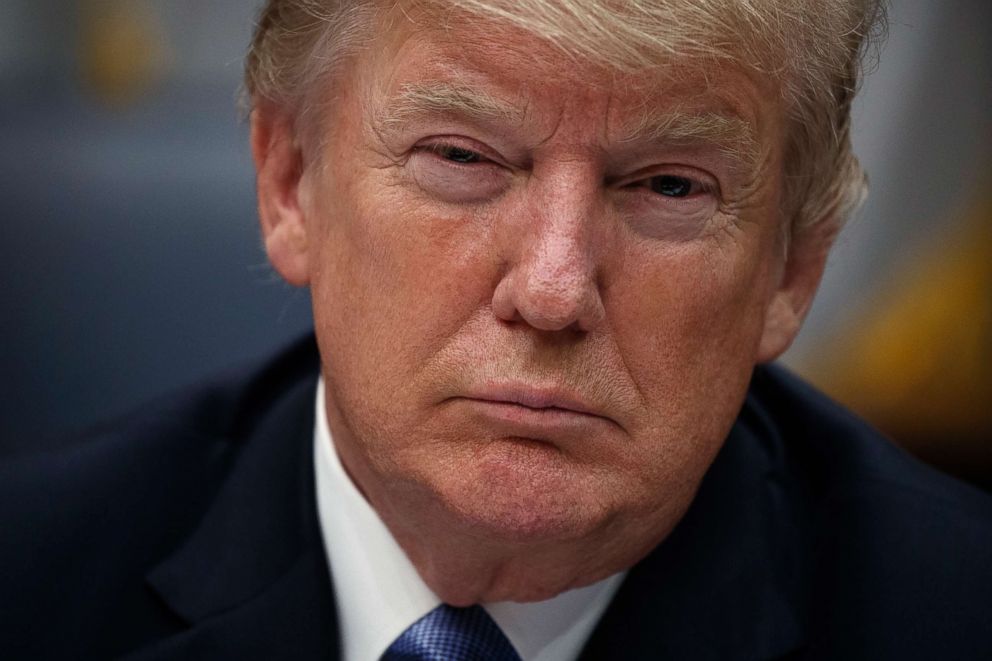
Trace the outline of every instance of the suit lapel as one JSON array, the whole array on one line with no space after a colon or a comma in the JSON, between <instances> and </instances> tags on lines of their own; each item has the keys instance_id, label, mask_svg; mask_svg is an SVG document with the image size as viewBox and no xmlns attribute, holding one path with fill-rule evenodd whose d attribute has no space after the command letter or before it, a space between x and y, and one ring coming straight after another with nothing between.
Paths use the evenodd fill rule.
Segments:
<instances>
[{"instance_id":1,"label":"suit lapel","mask_svg":"<svg viewBox=\"0 0 992 661\"><path fill-rule=\"evenodd\" d=\"M583 660L618 658L632 659L766 659L783 657L802 646L805 637L802 551L804 514L796 509L802 500L783 470L782 446L773 430L746 407L713 465L708 472L688 513L661 546L633 568L584 649Z\"/></svg>"},{"instance_id":2,"label":"suit lapel","mask_svg":"<svg viewBox=\"0 0 992 661\"><path fill-rule=\"evenodd\" d=\"M147 582L176 615L190 625L187 630L133 654L132 659L294 659L337 658L338 636L331 586L315 508L312 438L315 378L306 378L295 383L250 430L229 477L195 533L176 552L148 574Z\"/></svg>"}]
</instances>

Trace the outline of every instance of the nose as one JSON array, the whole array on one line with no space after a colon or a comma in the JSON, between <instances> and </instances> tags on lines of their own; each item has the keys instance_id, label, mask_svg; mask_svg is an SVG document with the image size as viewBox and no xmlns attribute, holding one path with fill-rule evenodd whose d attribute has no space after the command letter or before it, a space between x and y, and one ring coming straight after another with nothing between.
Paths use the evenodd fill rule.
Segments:
<instances>
[{"instance_id":1,"label":"nose","mask_svg":"<svg viewBox=\"0 0 992 661\"><path fill-rule=\"evenodd\" d=\"M530 213L526 229L509 224L504 242L508 267L494 290L492 308L497 318L510 322L522 322L542 331L559 331L564 330L591 331L606 317L597 276L597 246L593 245L592 213L581 205L551 204L544 209Z\"/></svg>"}]
</instances>

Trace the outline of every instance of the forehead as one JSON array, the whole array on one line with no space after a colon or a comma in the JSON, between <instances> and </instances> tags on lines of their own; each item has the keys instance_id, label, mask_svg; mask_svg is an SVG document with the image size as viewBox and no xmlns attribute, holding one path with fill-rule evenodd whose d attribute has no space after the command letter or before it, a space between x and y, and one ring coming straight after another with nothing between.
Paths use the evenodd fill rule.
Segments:
<instances>
[{"instance_id":1,"label":"forehead","mask_svg":"<svg viewBox=\"0 0 992 661\"><path fill-rule=\"evenodd\" d=\"M601 125L602 130L620 140L664 125L674 115L704 117L691 131L734 133L747 139L778 128L777 88L772 81L738 68L679 57L661 57L654 66L631 71L565 51L548 40L507 23L448 13L444 17L403 14L384 21L375 44L359 58L353 78L362 82L365 100L374 107L398 109L393 118L415 107L441 112L452 109L516 123L540 121L561 121L564 114Z\"/></svg>"}]
</instances>

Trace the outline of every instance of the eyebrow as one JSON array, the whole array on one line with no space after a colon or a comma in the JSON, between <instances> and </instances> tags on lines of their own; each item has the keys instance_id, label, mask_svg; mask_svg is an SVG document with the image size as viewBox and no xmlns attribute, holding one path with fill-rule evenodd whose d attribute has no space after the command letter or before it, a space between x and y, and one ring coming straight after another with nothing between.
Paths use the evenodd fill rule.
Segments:
<instances>
[{"instance_id":1,"label":"eyebrow","mask_svg":"<svg viewBox=\"0 0 992 661\"><path fill-rule=\"evenodd\" d=\"M646 142L680 144L707 143L717 146L723 154L736 160L746 167L753 166L760 159L760 144L751 125L736 114L718 111L692 111L678 107L661 110L647 109L621 130L620 142Z\"/></svg>"},{"instance_id":2,"label":"eyebrow","mask_svg":"<svg viewBox=\"0 0 992 661\"><path fill-rule=\"evenodd\" d=\"M623 143L640 142L674 144L708 143L716 146L722 154L737 161L746 169L753 167L760 159L760 145L750 124L735 113L722 111L696 111L670 107L665 109L647 108L621 129L619 141ZM416 83L403 85L376 114L377 126L384 128L394 128L425 117L449 114L481 124L503 121L523 123L527 112L472 86L450 82L433 82L429 84Z\"/></svg>"},{"instance_id":3,"label":"eyebrow","mask_svg":"<svg viewBox=\"0 0 992 661\"><path fill-rule=\"evenodd\" d=\"M396 94L389 100L378 114L377 123L384 127L390 127L409 122L424 116L447 114L454 114L462 118L481 123L500 121L523 122L524 111L470 86L453 83L433 83L429 85L423 84L409 84L402 86Z\"/></svg>"}]
</instances>

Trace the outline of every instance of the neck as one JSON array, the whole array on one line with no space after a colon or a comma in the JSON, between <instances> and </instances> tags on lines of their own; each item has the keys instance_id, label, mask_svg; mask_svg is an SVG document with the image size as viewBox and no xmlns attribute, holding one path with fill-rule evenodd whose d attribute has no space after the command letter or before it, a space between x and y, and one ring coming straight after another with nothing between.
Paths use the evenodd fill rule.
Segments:
<instances>
[{"instance_id":1,"label":"neck","mask_svg":"<svg viewBox=\"0 0 992 661\"><path fill-rule=\"evenodd\" d=\"M660 531L654 536L637 540L624 537L624 522L613 518L595 531L577 538L516 539L490 534L474 525L461 522L435 500L421 504L422 498L408 495L398 499L404 506L399 509L391 505L392 499L373 497L370 502L430 589L444 602L456 606L506 601L532 602L550 599L565 591L587 586L625 570L649 553L670 530Z\"/></svg>"}]
</instances>

